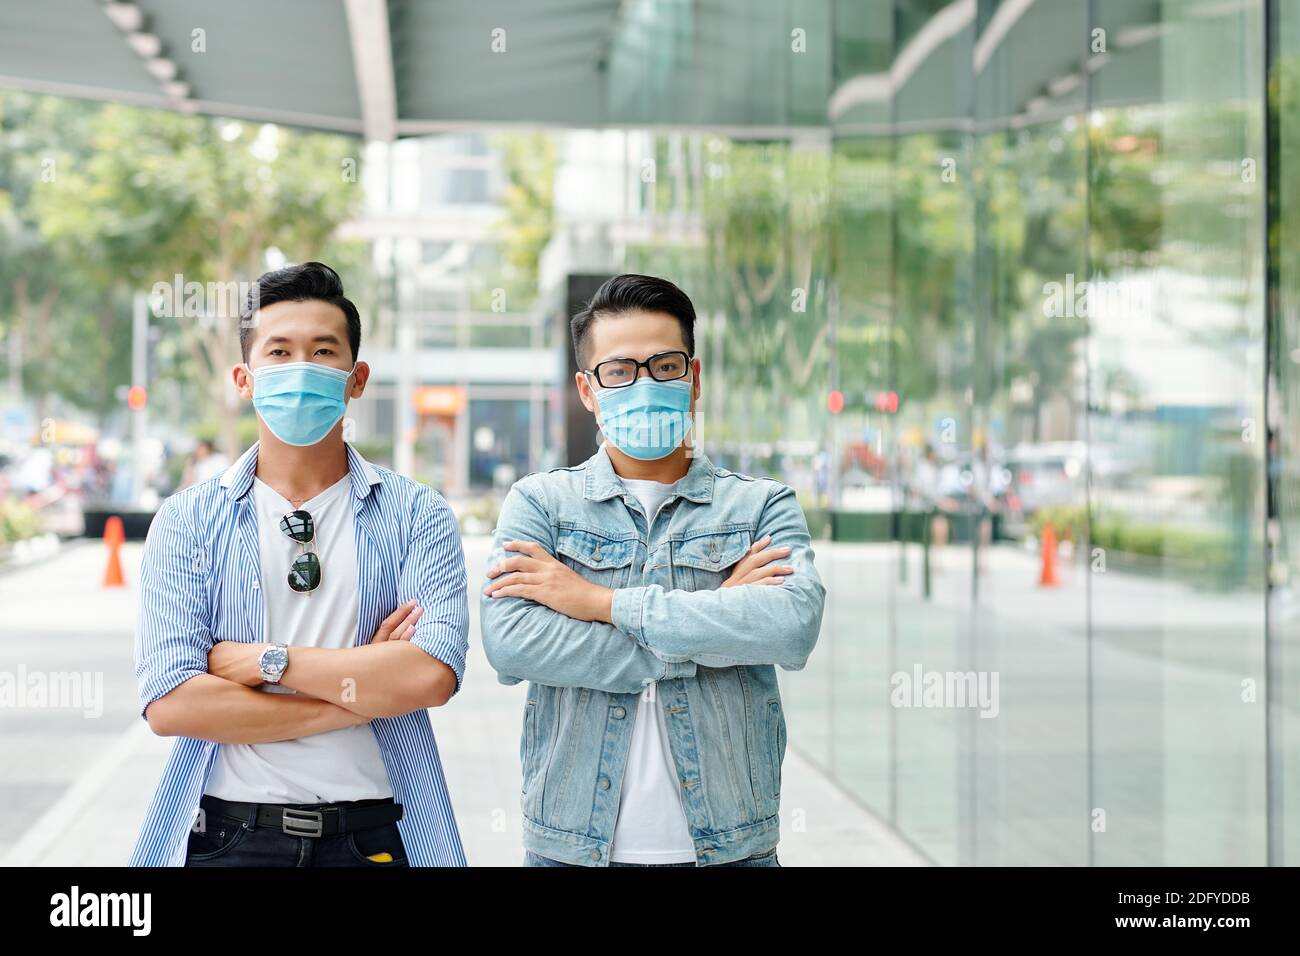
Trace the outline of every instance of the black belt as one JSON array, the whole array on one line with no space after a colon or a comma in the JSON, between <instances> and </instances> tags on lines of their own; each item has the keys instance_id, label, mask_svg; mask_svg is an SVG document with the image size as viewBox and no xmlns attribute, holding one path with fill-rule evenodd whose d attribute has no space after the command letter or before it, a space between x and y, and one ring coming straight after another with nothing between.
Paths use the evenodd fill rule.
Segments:
<instances>
[{"instance_id":1,"label":"black belt","mask_svg":"<svg viewBox=\"0 0 1300 956\"><path fill-rule=\"evenodd\" d=\"M315 838L346 833L391 824L403 818L403 807L391 798L325 805L297 805L263 804L228 801L204 794L200 805L206 812L227 816L242 820L254 826L280 830L288 835Z\"/></svg>"}]
</instances>

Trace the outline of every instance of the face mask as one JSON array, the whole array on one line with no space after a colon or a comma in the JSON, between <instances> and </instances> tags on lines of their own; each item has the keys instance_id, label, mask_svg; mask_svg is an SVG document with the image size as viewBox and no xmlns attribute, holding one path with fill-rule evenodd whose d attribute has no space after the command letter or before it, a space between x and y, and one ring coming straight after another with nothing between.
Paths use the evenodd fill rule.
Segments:
<instances>
[{"instance_id":1,"label":"face mask","mask_svg":"<svg viewBox=\"0 0 1300 956\"><path fill-rule=\"evenodd\" d=\"M681 444L690 425L690 409L692 382L688 380L660 382L644 377L630 386L601 390L595 394L603 422L602 430L610 442L621 451L633 458L645 461L660 459L670 454Z\"/></svg>"},{"instance_id":2,"label":"face mask","mask_svg":"<svg viewBox=\"0 0 1300 956\"><path fill-rule=\"evenodd\" d=\"M275 437L286 444L300 447L316 444L324 438L342 418L346 409L347 383L351 375L349 371L310 362L297 362L263 366L252 372L253 383L253 404L260 417Z\"/></svg>"}]
</instances>

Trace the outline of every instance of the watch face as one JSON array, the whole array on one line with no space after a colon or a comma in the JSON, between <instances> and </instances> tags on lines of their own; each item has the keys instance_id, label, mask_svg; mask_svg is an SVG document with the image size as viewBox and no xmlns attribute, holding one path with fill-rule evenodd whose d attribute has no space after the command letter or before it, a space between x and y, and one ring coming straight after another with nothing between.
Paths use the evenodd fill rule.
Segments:
<instances>
[{"instance_id":1,"label":"watch face","mask_svg":"<svg viewBox=\"0 0 1300 956\"><path fill-rule=\"evenodd\" d=\"M278 647L272 647L265 652L263 658L263 670L270 672L275 672L282 671L287 665L287 649Z\"/></svg>"}]
</instances>

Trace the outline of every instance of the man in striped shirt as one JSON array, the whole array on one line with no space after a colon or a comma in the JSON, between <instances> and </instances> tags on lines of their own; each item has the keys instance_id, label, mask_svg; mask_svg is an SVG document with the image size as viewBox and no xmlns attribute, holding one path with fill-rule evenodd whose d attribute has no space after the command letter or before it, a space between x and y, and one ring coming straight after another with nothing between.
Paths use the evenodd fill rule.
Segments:
<instances>
[{"instance_id":1,"label":"man in striped shirt","mask_svg":"<svg viewBox=\"0 0 1300 956\"><path fill-rule=\"evenodd\" d=\"M132 865L247 866L353 866L466 865L427 709L446 704L461 686L467 649L468 615L464 561L455 517L437 491L365 461L342 437L346 402L363 394L370 369L357 359L361 322L334 269L308 262L262 275L240 318L243 361L232 370L236 389L257 411L260 440L223 474L186 489L165 501L150 529L144 553L135 655L143 715L155 733L178 738L140 832Z\"/></svg>"}]
</instances>

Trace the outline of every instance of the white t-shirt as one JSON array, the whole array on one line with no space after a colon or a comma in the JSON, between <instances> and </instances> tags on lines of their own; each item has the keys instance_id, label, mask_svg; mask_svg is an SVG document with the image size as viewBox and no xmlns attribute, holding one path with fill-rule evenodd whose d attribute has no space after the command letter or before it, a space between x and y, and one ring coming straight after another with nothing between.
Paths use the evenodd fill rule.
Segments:
<instances>
[{"instance_id":1,"label":"white t-shirt","mask_svg":"<svg viewBox=\"0 0 1300 956\"><path fill-rule=\"evenodd\" d=\"M640 863L695 862L696 855L682 801L677 769L672 756L663 709L657 698L656 683L650 683L638 699L627 764L622 782L618 816L610 852L610 861ZM651 527L660 507L677 486L649 480L621 479L624 485L640 502Z\"/></svg>"},{"instance_id":2,"label":"white t-shirt","mask_svg":"<svg viewBox=\"0 0 1300 956\"><path fill-rule=\"evenodd\" d=\"M265 609L265 640L293 645L344 648L355 645L359 603L354 517L349 475L300 506L312 515L316 538L305 548L317 553L321 566L321 583L314 591L297 593L288 586L288 571L304 547L280 530L280 521L294 506L258 478L254 479L252 492L257 518L261 570L260 583ZM374 731L368 723L270 744L219 744L204 792L226 800L265 803L309 803L350 801L393 796ZM280 685L262 684L260 690L271 693L295 693Z\"/></svg>"}]
</instances>

